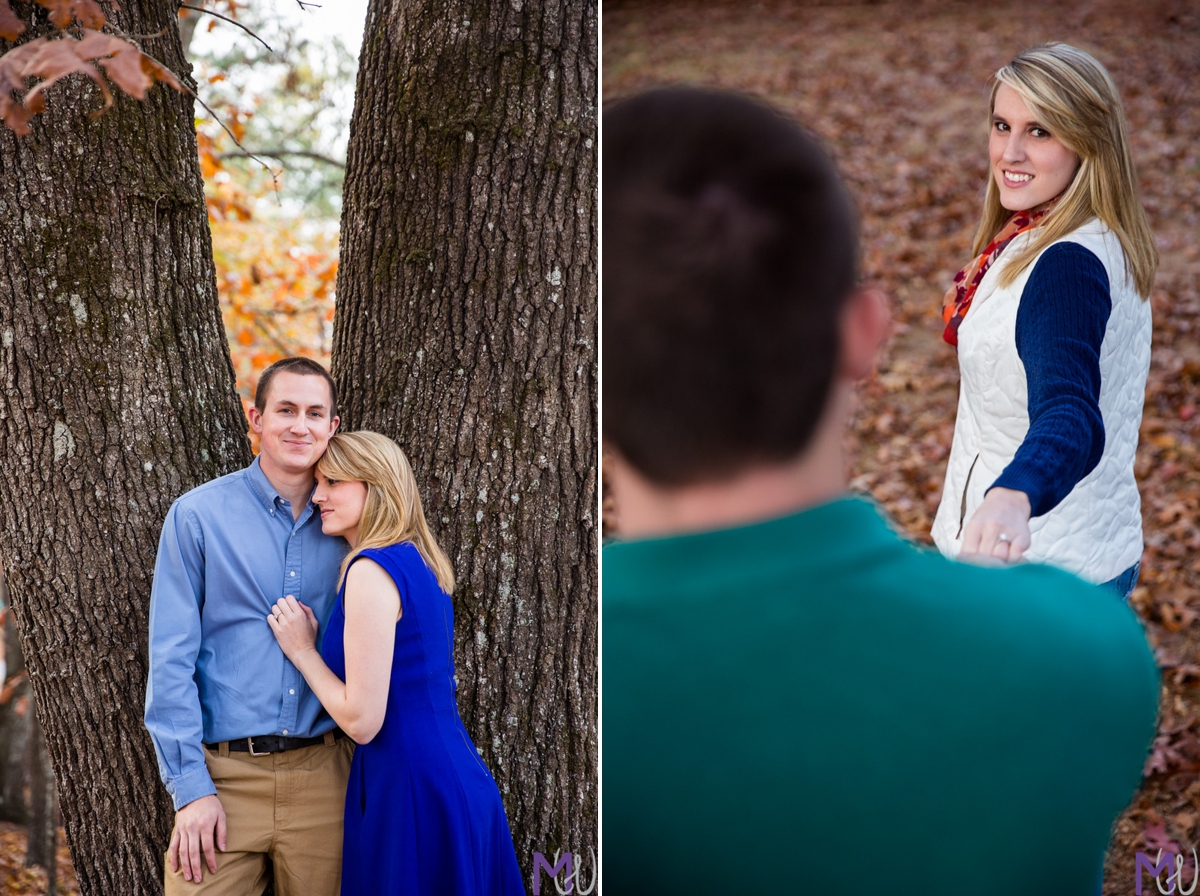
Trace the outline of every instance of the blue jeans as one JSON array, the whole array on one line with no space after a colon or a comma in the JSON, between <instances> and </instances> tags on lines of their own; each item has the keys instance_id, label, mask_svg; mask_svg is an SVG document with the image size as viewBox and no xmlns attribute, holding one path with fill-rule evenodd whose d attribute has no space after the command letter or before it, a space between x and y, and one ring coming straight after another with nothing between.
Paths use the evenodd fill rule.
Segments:
<instances>
[{"instance_id":1,"label":"blue jeans","mask_svg":"<svg viewBox=\"0 0 1200 896\"><path fill-rule=\"evenodd\" d=\"M1140 570L1140 560L1118 576L1100 586L1115 591L1127 603L1130 595L1136 584Z\"/></svg>"}]
</instances>

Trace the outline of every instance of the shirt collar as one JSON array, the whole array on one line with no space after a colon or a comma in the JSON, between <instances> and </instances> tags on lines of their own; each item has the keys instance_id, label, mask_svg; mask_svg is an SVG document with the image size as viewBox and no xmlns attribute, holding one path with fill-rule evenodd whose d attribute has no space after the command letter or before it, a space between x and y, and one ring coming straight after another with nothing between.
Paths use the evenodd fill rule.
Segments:
<instances>
[{"instance_id":1,"label":"shirt collar","mask_svg":"<svg viewBox=\"0 0 1200 896\"><path fill-rule=\"evenodd\" d=\"M274 487L261 469L260 456L256 456L251 464L246 470L246 479L251 489L259 500L268 511L275 510L278 501L281 505L287 502ZM310 498L296 523L303 523L311 511L312 503Z\"/></svg>"},{"instance_id":2,"label":"shirt collar","mask_svg":"<svg viewBox=\"0 0 1200 896\"><path fill-rule=\"evenodd\" d=\"M609 541L604 547L604 580L624 586L659 588L708 581L728 574L734 557L739 568L763 570L779 568L793 571L799 566L850 568L873 551L903 544L902 536L892 529L885 513L869 497L846 494L832 501L781 517L726 529L646 539Z\"/></svg>"}]
</instances>

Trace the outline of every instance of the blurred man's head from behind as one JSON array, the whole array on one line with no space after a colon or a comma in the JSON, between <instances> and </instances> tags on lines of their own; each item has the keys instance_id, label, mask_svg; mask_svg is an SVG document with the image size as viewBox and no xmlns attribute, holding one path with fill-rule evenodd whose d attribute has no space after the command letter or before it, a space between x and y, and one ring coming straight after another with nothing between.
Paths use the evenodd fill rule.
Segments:
<instances>
[{"instance_id":1,"label":"blurred man's head from behind","mask_svg":"<svg viewBox=\"0 0 1200 896\"><path fill-rule=\"evenodd\" d=\"M647 481L666 488L725 480L750 467L788 462L802 454L813 440L838 372L842 310L856 286L858 247L855 211L829 159L813 137L765 103L737 95L690 88L651 91L614 105L604 113L603 243L604 247L604 438Z\"/></svg>"}]
</instances>

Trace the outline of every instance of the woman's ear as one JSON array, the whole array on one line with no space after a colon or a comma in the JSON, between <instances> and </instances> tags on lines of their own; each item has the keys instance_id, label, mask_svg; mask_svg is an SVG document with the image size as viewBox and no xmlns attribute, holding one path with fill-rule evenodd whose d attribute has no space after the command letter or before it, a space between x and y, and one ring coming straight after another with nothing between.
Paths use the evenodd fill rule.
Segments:
<instances>
[{"instance_id":1,"label":"woman's ear","mask_svg":"<svg viewBox=\"0 0 1200 896\"><path fill-rule=\"evenodd\" d=\"M841 315L841 351L838 375L847 380L856 381L868 375L874 367L877 357L889 335L891 318L888 298L882 290L876 287L865 287L856 291L847 299Z\"/></svg>"}]
</instances>

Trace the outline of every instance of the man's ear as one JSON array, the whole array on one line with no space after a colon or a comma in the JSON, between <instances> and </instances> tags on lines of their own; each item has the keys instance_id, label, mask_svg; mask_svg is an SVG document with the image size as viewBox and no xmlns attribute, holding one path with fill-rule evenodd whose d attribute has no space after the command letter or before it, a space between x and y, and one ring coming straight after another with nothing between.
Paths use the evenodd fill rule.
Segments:
<instances>
[{"instance_id":1,"label":"man's ear","mask_svg":"<svg viewBox=\"0 0 1200 896\"><path fill-rule=\"evenodd\" d=\"M847 299L841 315L841 352L839 364L839 373L842 378L854 381L861 379L870 373L889 334L891 317L888 298L880 288L866 287L856 291Z\"/></svg>"},{"instance_id":2,"label":"man's ear","mask_svg":"<svg viewBox=\"0 0 1200 896\"><path fill-rule=\"evenodd\" d=\"M330 437L331 436L336 433L337 430L340 423L340 417L334 416L331 421Z\"/></svg>"},{"instance_id":3,"label":"man's ear","mask_svg":"<svg viewBox=\"0 0 1200 896\"><path fill-rule=\"evenodd\" d=\"M257 407L251 405L247 411L247 415L250 425L254 432L262 434L262 415Z\"/></svg>"}]
</instances>

